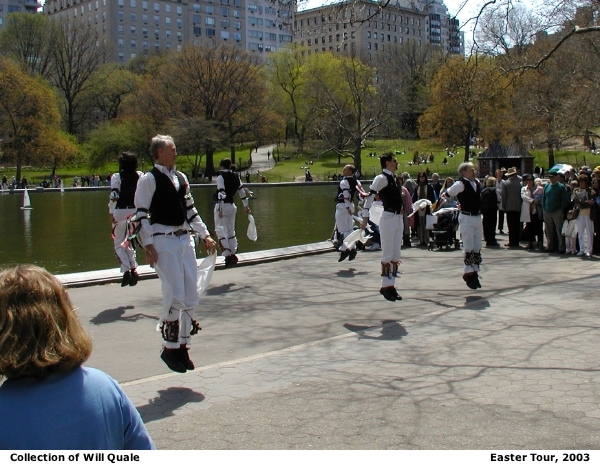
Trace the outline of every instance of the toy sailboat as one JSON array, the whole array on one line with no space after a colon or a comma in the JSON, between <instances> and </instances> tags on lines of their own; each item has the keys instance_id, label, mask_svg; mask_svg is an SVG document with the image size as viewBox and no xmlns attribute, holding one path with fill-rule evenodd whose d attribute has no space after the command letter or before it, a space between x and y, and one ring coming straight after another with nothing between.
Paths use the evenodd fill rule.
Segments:
<instances>
[{"instance_id":1,"label":"toy sailboat","mask_svg":"<svg viewBox=\"0 0 600 465\"><path fill-rule=\"evenodd\" d=\"M24 189L23 205L21 208L21 209L26 210L31 210L32 208L29 196L28 191L27 189Z\"/></svg>"}]
</instances>

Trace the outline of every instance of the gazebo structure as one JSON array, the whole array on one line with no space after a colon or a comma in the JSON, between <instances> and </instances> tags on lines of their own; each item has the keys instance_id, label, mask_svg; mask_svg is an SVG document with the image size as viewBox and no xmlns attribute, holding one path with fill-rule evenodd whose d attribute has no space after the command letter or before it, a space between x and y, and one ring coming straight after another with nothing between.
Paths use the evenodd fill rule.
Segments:
<instances>
[{"instance_id":1,"label":"gazebo structure","mask_svg":"<svg viewBox=\"0 0 600 465\"><path fill-rule=\"evenodd\" d=\"M478 177L482 178L488 175L493 175L497 169L515 167L521 173L533 173L533 164L534 158L526 149L524 145L517 141L508 146L503 146L499 140L494 140L483 153L478 156Z\"/></svg>"}]
</instances>

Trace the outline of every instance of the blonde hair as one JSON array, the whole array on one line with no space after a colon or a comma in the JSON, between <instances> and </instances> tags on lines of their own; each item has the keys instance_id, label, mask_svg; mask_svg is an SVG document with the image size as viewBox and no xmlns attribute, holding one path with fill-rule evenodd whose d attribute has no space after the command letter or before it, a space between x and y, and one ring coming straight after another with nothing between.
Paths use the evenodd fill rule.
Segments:
<instances>
[{"instance_id":1,"label":"blonde hair","mask_svg":"<svg viewBox=\"0 0 600 465\"><path fill-rule=\"evenodd\" d=\"M485 185L487 186L485 187L495 187L497 182L495 178L493 176L489 176L486 181Z\"/></svg>"},{"instance_id":2,"label":"blonde hair","mask_svg":"<svg viewBox=\"0 0 600 465\"><path fill-rule=\"evenodd\" d=\"M454 179L451 177L447 177L444 181L443 185L442 186L441 191L448 188L448 187L454 183Z\"/></svg>"},{"instance_id":3,"label":"blonde hair","mask_svg":"<svg viewBox=\"0 0 600 465\"><path fill-rule=\"evenodd\" d=\"M92 342L77 315L65 288L55 277L44 269L34 265L24 264L0 271L0 375L9 378L28 376L42 378L53 372L65 372L81 365L91 354Z\"/></svg>"}]
</instances>

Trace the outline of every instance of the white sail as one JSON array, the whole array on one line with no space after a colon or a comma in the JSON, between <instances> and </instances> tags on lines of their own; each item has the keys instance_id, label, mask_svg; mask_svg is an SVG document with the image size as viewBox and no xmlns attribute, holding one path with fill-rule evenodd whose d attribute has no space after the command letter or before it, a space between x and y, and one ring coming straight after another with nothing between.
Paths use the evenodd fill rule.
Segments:
<instances>
[{"instance_id":1,"label":"white sail","mask_svg":"<svg viewBox=\"0 0 600 465\"><path fill-rule=\"evenodd\" d=\"M33 208L31 205L30 199L29 197L28 190L26 189L24 189L23 205L21 208L21 209L28 210Z\"/></svg>"}]
</instances>

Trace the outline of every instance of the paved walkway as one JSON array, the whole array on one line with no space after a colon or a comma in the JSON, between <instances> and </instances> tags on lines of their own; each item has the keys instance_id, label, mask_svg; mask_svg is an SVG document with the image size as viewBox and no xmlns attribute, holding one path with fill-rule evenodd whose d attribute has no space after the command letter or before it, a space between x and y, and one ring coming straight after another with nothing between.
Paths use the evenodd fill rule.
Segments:
<instances>
[{"instance_id":1,"label":"paved walkway","mask_svg":"<svg viewBox=\"0 0 600 465\"><path fill-rule=\"evenodd\" d=\"M275 166L275 162L273 157L273 153L276 148L275 144L258 147L258 151L254 150L251 154L252 158L252 165L249 171L251 175L250 182L260 182L260 179L257 179L257 173L262 173L269 170ZM244 171L241 176L245 175ZM244 182L245 178L243 178Z\"/></svg>"},{"instance_id":2,"label":"paved walkway","mask_svg":"<svg viewBox=\"0 0 600 465\"><path fill-rule=\"evenodd\" d=\"M600 368L598 362L600 345L597 298L599 261L514 250L484 249L483 289L471 291L462 283L460 251L435 251L413 248L403 252L403 274L398 287L404 301L388 302L378 294L379 252L360 252L355 261L337 263L337 254L329 253L217 271L196 315L203 326L190 351L198 369L183 375L169 372L159 359L160 337L155 328L160 306L159 280L144 280L135 287L121 289L117 284L71 289L70 294L94 337L95 349L89 365L105 370L119 381L140 411L159 449L597 449L600 445Z\"/></svg>"}]
</instances>

